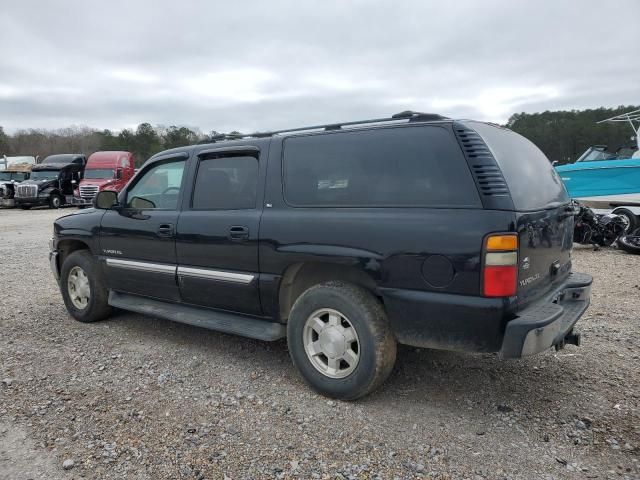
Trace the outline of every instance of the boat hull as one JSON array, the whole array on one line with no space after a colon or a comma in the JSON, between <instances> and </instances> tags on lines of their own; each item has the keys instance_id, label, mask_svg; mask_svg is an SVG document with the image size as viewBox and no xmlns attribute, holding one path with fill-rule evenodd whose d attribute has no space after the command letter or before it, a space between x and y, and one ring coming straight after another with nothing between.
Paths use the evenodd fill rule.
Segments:
<instances>
[{"instance_id":1,"label":"boat hull","mask_svg":"<svg viewBox=\"0 0 640 480\"><path fill-rule=\"evenodd\" d=\"M603 161L581 162L555 167L564 183L571 198L578 199L586 197L611 196L634 194L640 194L640 159L627 159L623 160L609 160Z\"/></svg>"}]
</instances>

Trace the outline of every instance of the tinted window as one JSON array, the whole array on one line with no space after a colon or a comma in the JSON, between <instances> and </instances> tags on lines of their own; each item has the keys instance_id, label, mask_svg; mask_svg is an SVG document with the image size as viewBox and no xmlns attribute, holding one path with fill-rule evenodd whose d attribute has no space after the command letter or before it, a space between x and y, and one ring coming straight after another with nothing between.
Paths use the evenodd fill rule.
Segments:
<instances>
[{"instance_id":1,"label":"tinted window","mask_svg":"<svg viewBox=\"0 0 640 480\"><path fill-rule=\"evenodd\" d=\"M555 206L565 203L569 200L564 184L544 153L529 140L513 131L477 122L468 123L481 135L494 156L506 180L516 210L532 210Z\"/></svg>"},{"instance_id":2,"label":"tinted window","mask_svg":"<svg viewBox=\"0 0 640 480\"><path fill-rule=\"evenodd\" d=\"M216 158L201 160L198 168L194 190L192 205L193 209L248 209L255 208L258 170L258 161L255 157L243 156Z\"/></svg>"},{"instance_id":3,"label":"tinted window","mask_svg":"<svg viewBox=\"0 0 640 480\"><path fill-rule=\"evenodd\" d=\"M141 209L169 209L173 210L177 209L178 201L182 186L182 181L185 164L185 160L181 160L155 165L145 172L127 193L127 206L132 208Z\"/></svg>"},{"instance_id":4,"label":"tinted window","mask_svg":"<svg viewBox=\"0 0 640 480\"><path fill-rule=\"evenodd\" d=\"M478 193L465 160L458 145L450 132L444 128L432 126L417 126L292 137L284 140L284 160L285 194L287 202L296 206L420 206L433 207L456 206L481 206Z\"/></svg>"}]
</instances>

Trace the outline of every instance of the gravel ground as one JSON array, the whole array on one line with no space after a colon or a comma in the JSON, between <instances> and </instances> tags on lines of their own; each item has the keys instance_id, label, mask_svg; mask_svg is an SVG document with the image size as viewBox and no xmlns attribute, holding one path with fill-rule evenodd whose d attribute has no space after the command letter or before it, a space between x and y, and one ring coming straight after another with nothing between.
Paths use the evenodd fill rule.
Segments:
<instances>
[{"instance_id":1,"label":"gravel ground","mask_svg":"<svg viewBox=\"0 0 640 480\"><path fill-rule=\"evenodd\" d=\"M640 258L611 249L597 252L578 246L574 254L575 269L595 276L592 307L579 323L584 345L517 361L500 362L494 355L474 355L401 348L393 375L379 391L355 403L332 402L312 392L300 379L289 360L285 342L265 343L122 312L110 320L85 326L68 316L48 266L47 253L52 221L62 212L47 210L0 210L0 254L3 294L0 300L0 479L130 478L135 479L185 478L439 478L443 479L640 478L640 337L638 332L640 297Z\"/></svg>"}]
</instances>

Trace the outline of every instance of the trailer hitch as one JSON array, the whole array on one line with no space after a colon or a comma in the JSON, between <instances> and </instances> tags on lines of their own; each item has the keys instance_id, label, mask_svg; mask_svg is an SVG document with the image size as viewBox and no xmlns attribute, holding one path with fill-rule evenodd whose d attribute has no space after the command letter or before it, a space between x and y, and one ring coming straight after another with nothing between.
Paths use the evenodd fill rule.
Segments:
<instances>
[{"instance_id":1,"label":"trailer hitch","mask_svg":"<svg viewBox=\"0 0 640 480\"><path fill-rule=\"evenodd\" d=\"M565 347L565 345L569 344L574 345L579 347L581 343L581 335L579 332L575 332L573 329L567 333L563 339L559 342L555 344L555 350L558 351Z\"/></svg>"}]
</instances>

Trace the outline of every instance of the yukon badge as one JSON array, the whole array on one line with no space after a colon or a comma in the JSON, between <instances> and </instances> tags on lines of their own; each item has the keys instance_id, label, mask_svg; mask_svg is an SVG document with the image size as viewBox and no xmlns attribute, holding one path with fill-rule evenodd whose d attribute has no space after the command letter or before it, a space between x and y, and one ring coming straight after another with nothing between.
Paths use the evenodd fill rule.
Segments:
<instances>
[{"instance_id":1,"label":"yukon badge","mask_svg":"<svg viewBox=\"0 0 640 480\"><path fill-rule=\"evenodd\" d=\"M521 268L523 270L527 270L530 268L530 264L529 257L525 257L522 261Z\"/></svg>"}]
</instances>

